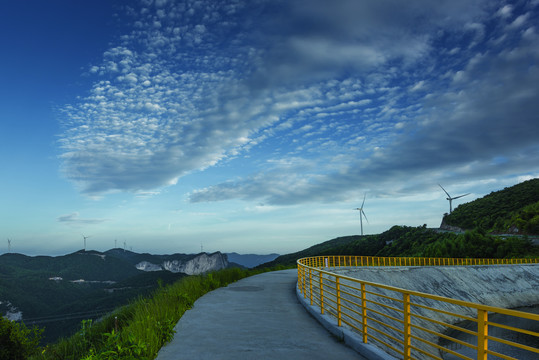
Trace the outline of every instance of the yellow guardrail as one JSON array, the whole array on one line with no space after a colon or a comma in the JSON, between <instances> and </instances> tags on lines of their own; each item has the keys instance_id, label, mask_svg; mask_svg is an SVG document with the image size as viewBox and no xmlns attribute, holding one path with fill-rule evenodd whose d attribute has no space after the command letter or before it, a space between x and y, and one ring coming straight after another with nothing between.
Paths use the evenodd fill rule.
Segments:
<instances>
[{"instance_id":1,"label":"yellow guardrail","mask_svg":"<svg viewBox=\"0 0 539 360\"><path fill-rule=\"evenodd\" d=\"M321 314L326 313L336 318L338 326L347 325L360 336L363 343L371 342L387 351L404 359L487 359L488 355L503 359L518 359L526 356L539 358L539 348L522 344L524 337L529 342L539 344L539 333L515 326L523 321L532 322L532 329L539 328L539 314L506 309L374 283L338 274L330 268L372 266L446 266L528 264L539 263L539 259L477 259L341 256L321 256L298 259L298 286L305 299L309 299L311 305L319 307Z\"/></svg>"}]
</instances>

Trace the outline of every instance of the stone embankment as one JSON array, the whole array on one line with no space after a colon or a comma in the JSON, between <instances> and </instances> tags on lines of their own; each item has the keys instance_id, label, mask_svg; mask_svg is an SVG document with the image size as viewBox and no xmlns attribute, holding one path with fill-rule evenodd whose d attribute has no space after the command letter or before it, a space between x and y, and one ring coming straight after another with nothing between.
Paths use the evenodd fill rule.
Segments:
<instances>
[{"instance_id":1,"label":"stone embankment","mask_svg":"<svg viewBox=\"0 0 539 360\"><path fill-rule=\"evenodd\" d=\"M528 265L512 265L425 267L400 267L337 269L335 273L367 281L401 288L426 293L492 306L507 308L512 308L532 306L539 304L539 264L530 264Z\"/></svg>"}]
</instances>

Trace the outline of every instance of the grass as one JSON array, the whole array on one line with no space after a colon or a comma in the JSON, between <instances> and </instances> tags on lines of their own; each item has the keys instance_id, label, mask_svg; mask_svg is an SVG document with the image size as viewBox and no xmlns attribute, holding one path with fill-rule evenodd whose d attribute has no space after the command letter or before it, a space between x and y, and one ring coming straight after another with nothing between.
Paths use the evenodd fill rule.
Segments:
<instances>
[{"instance_id":1,"label":"grass","mask_svg":"<svg viewBox=\"0 0 539 360\"><path fill-rule=\"evenodd\" d=\"M76 360L80 359L89 360L116 359L154 359L162 346L173 338L174 334L173 328L186 310L190 309L198 298L210 291L229 284L245 277L268 271L284 269L282 267L268 269L247 270L236 268L222 270L202 275L186 277L168 286L160 286L151 296L138 298L127 305L117 309L112 313L99 321L84 320L81 324L81 329L71 337L62 339L43 348L39 354L30 358L32 360L52 360L69 359Z\"/></svg>"}]
</instances>

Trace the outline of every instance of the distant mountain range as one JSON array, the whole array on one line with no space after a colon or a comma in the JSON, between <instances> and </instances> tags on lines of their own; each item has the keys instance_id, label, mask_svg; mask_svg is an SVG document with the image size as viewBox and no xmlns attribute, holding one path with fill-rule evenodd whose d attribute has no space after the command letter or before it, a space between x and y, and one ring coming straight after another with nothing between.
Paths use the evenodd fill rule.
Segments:
<instances>
[{"instance_id":1,"label":"distant mountain range","mask_svg":"<svg viewBox=\"0 0 539 360\"><path fill-rule=\"evenodd\" d=\"M45 328L44 339L46 343L77 330L81 320L95 318L124 304L134 297L149 293L160 284L168 284L188 275L194 275L230 267L245 267L250 268L276 258L278 254L262 255L250 254L242 255L235 253L223 254L219 252L212 253L157 255L145 253L141 254L117 248L103 252L82 250L62 256L29 256L13 253L0 255L0 314L12 320L22 320L28 325L34 324Z\"/></svg>"},{"instance_id":2,"label":"distant mountain range","mask_svg":"<svg viewBox=\"0 0 539 360\"><path fill-rule=\"evenodd\" d=\"M253 268L259 265L273 260L279 256L279 254L274 253L266 255L248 254L240 254L233 252L231 253L226 253L229 262L232 263L238 264L247 268Z\"/></svg>"},{"instance_id":3,"label":"distant mountain range","mask_svg":"<svg viewBox=\"0 0 539 360\"><path fill-rule=\"evenodd\" d=\"M140 254L120 249L112 249L106 252L90 251L81 251L57 257L39 256L32 257L13 253L0 255L0 314L14 320L22 320L28 325L35 324L46 327L44 335L45 341L51 341L62 335L66 335L75 330L82 319L96 318L102 314L128 302L133 297L147 293L157 287L159 283L171 283L187 275L202 273L234 266L228 262L227 256L219 252L214 253L158 255Z\"/></svg>"}]
</instances>

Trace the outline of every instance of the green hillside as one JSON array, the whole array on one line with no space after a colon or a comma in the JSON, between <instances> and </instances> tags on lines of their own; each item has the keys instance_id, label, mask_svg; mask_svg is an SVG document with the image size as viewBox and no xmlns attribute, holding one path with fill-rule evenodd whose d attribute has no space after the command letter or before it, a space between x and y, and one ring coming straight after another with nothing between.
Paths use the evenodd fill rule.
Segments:
<instances>
[{"instance_id":1,"label":"green hillside","mask_svg":"<svg viewBox=\"0 0 539 360\"><path fill-rule=\"evenodd\" d=\"M534 257L539 256L539 247L534 245L527 237L509 237L505 238L489 235L479 230L468 231L462 235L450 232L442 232L424 227L395 226L383 233L375 235L339 237L322 243L301 251L281 256L271 262L262 265L259 267L282 265L289 266L295 264L296 260L304 257L328 255L348 255L394 257L402 256L411 257L443 257L466 258L493 258Z\"/></svg>"},{"instance_id":2,"label":"green hillside","mask_svg":"<svg viewBox=\"0 0 539 360\"><path fill-rule=\"evenodd\" d=\"M539 256L539 249L530 241L529 236L539 234L539 179L533 179L491 194L458 207L451 214L444 217L445 224L469 230L462 234L420 227L395 226L385 232L376 235L339 237L291 254L282 255L273 261L260 266L291 265L299 258L312 256L329 255L392 256L449 257L467 258L501 258ZM508 233L521 236L493 236Z\"/></svg>"},{"instance_id":3,"label":"green hillside","mask_svg":"<svg viewBox=\"0 0 539 360\"><path fill-rule=\"evenodd\" d=\"M80 251L67 255L54 257L46 256L37 256L33 257L20 254L2 254L0 264L2 270L6 270L12 275L16 275L19 277L29 276L33 277L38 276L43 279L47 279L50 277L61 277L67 280L74 280L81 279L97 281L103 281L107 280L118 281L135 275L141 272L135 268L128 262L113 256L105 256L95 251Z\"/></svg>"},{"instance_id":4,"label":"green hillside","mask_svg":"<svg viewBox=\"0 0 539 360\"><path fill-rule=\"evenodd\" d=\"M197 255L159 255L139 254L119 249L114 249L103 253L92 251L81 251L57 257L39 256L34 257L11 253L0 255L0 312L4 315L12 306L17 311L22 311L24 322L28 325L35 324L45 329L43 342L50 342L61 336L67 335L77 330L82 319L97 318L118 306L126 304L132 299L151 292L162 284L170 284L186 276L182 273L172 273L168 271L145 272L133 266L140 261L158 261L164 259L189 259Z\"/></svg>"},{"instance_id":5,"label":"green hillside","mask_svg":"<svg viewBox=\"0 0 539 360\"><path fill-rule=\"evenodd\" d=\"M460 205L450 214L444 217L444 223L448 225L455 226L464 229L482 228L488 232L536 235L539 235L539 179L532 179L502 190L491 193L482 198Z\"/></svg>"}]
</instances>

